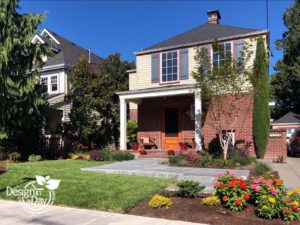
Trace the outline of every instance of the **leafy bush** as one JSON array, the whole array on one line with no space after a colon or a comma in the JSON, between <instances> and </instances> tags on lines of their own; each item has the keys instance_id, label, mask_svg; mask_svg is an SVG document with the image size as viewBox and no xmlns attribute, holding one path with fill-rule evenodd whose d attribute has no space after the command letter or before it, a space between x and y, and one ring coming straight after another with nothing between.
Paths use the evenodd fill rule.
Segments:
<instances>
[{"instance_id":1,"label":"leafy bush","mask_svg":"<svg viewBox=\"0 0 300 225\"><path fill-rule=\"evenodd\" d=\"M133 120L128 120L127 125L127 135L128 145L131 147L132 144L137 143L137 139L138 125L137 121Z\"/></svg>"},{"instance_id":2,"label":"leafy bush","mask_svg":"<svg viewBox=\"0 0 300 225\"><path fill-rule=\"evenodd\" d=\"M248 156L244 156L244 153L240 153L239 151L235 150L231 152L229 161L231 161L233 165L239 166L242 165L242 166L251 164L252 162L257 161L253 158Z\"/></svg>"},{"instance_id":3,"label":"leafy bush","mask_svg":"<svg viewBox=\"0 0 300 225\"><path fill-rule=\"evenodd\" d=\"M104 148L106 149L101 150L102 159L105 161L110 161L111 159L111 155L112 151L108 148Z\"/></svg>"},{"instance_id":4,"label":"leafy bush","mask_svg":"<svg viewBox=\"0 0 300 225\"><path fill-rule=\"evenodd\" d=\"M177 191L178 196L185 197L194 198L192 197L197 197L197 195L206 187L202 185L201 186L199 182L190 180L185 180L187 181L180 181L177 185L179 188L178 193Z\"/></svg>"},{"instance_id":5,"label":"leafy bush","mask_svg":"<svg viewBox=\"0 0 300 225\"><path fill-rule=\"evenodd\" d=\"M100 150L94 150L90 151L90 159L92 160L99 161L103 160L102 157Z\"/></svg>"},{"instance_id":6,"label":"leafy bush","mask_svg":"<svg viewBox=\"0 0 300 225\"><path fill-rule=\"evenodd\" d=\"M19 161L21 158L21 153L17 152L10 152L9 154L8 152L8 157L10 161L15 162Z\"/></svg>"},{"instance_id":7,"label":"leafy bush","mask_svg":"<svg viewBox=\"0 0 300 225\"><path fill-rule=\"evenodd\" d=\"M217 206L221 205L221 203L220 199L216 196L213 195L206 198L204 198L202 199L202 203L203 205L212 206Z\"/></svg>"},{"instance_id":8,"label":"leafy bush","mask_svg":"<svg viewBox=\"0 0 300 225\"><path fill-rule=\"evenodd\" d=\"M267 173L271 172L272 170L268 165L262 162L259 162L255 164L252 169L252 175L255 176L262 176L266 174Z\"/></svg>"},{"instance_id":9,"label":"leafy bush","mask_svg":"<svg viewBox=\"0 0 300 225\"><path fill-rule=\"evenodd\" d=\"M172 155L168 157L169 163L170 164L175 164L179 162L179 156L173 155Z\"/></svg>"},{"instance_id":10,"label":"leafy bush","mask_svg":"<svg viewBox=\"0 0 300 225\"><path fill-rule=\"evenodd\" d=\"M43 159L41 155L35 155L33 154L29 156L28 159L29 162L33 162L42 161Z\"/></svg>"},{"instance_id":11,"label":"leafy bush","mask_svg":"<svg viewBox=\"0 0 300 225\"><path fill-rule=\"evenodd\" d=\"M203 167L207 167L211 165L212 165L213 159L212 155L211 155L206 151L202 151L199 157L199 165Z\"/></svg>"},{"instance_id":12,"label":"leafy bush","mask_svg":"<svg viewBox=\"0 0 300 225\"><path fill-rule=\"evenodd\" d=\"M134 155L129 153L125 151L118 151L116 152L112 152L111 155L111 160L118 161L120 161L133 160L135 156Z\"/></svg>"},{"instance_id":13,"label":"leafy bush","mask_svg":"<svg viewBox=\"0 0 300 225\"><path fill-rule=\"evenodd\" d=\"M199 154L195 151L188 151L186 158L187 161L191 163L196 163L199 159Z\"/></svg>"},{"instance_id":14,"label":"leafy bush","mask_svg":"<svg viewBox=\"0 0 300 225\"><path fill-rule=\"evenodd\" d=\"M165 197L161 195L156 194L156 196L155 194L149 202L148 205L153 208L158 208L165 207L163 206L169 207L173 204L170 198Z\"/></svg>"}]
</instances>

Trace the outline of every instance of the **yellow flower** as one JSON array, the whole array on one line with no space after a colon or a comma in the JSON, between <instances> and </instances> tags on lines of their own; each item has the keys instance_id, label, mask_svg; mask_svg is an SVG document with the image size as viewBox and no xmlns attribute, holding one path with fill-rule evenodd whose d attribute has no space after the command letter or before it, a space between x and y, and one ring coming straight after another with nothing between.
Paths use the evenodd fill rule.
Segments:
<instances>
[{"instance_id":1,"label":"yellow flower","mask_svg":"<svg viewBox=\"0 0 300 225\"><path fill-rule=\"evenodd\" d=\"M299 194L300 192L300 188L298 188L293 191Z\"/></svg>"},{"instance_id":2,"label":"yellow flower","mask_svg":"<svg viewBox=\"0 0 300 225\"><path fill-rule=\"evenodd\" d=\"M265 209L263 210L270 208L266 205L264 205L263 204L262 209Z\"/></svg>"},{"instance_id":3,"label":"yellow flower","mask_svg":"<svg viewBox=\"0 0 300 225\"><path fill-rule=\"evenodd\" d=\"M300 204L296 201L294 201L293 204L294 206L298 206Z\"/></svg>"},{"instance_id":4,"label":"yellow flower","mask_svg":"<svg viewBox=\"0 0 300 225\"><path fill-rule=\"evenodd\" d=\"M290 195L289 196L293 194L294 193L290 191L286 193L288 194L286 195Z\"/></svg>"},{"instance_id":5,"label":"yellow flower","mask_svg":"<svg viewBox=\"0 0 300 225\"><path fill-rule=\"evenodd\" d=\"M268 196L265 195L262 195L261 198L264 199Z\"/></svg>"},{"instance_id":6,"label":"yellow flower","mask_svg":"<svg viewBox=\"0 0 300 225\"><path fill-rule=\"evenodd\" d=\"M268 198L269 202L274 203L276 202L275 198L271 197Z\"/></svg>"}]
</instances>

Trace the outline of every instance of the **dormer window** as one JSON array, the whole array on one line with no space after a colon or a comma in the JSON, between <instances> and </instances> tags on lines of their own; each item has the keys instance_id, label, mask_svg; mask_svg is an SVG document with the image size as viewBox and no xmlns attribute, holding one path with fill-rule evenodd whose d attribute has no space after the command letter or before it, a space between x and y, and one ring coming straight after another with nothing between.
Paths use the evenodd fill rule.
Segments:
<instances>
[{"instance_id":1,"label":"dormer window","mask_svg":"<svg viewBox=\"0 0 300 225\"><path fill-rule=\"evenodd\" d=\"M231 60L232 52L232 46L231 42L225 42L227 43L222 43L221 42L220 47L224 49L224 52L222 53L218 50L214 50L213 48L213 67L217 68L223 65L224 65L225 61L227 60Z\"/></svg>"},{"instance_id":2,"label":"dormer window","mask_svg":"<svg viewBox=\"0 0 300 225\"><path fill-rule=\"evenodd\" d=\"M177 50L175 51L165 52L161 53L161 80L160 78L161 83L177 82L179 80L178 71L178 52Z\"/></svg>"}]
</instances>

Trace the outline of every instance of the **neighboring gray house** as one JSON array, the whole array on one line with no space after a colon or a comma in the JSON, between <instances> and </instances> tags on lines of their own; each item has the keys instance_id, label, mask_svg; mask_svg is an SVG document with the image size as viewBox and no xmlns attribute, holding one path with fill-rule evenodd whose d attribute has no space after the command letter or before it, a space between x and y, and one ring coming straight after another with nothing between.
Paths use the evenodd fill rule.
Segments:
<instances>
[{"instance_id":1,"label":"neighboring gray house","mask_svg":"<svg viewBox=\"0 0 300 225\"><path fill-rule=\"evenodd\" d=\"M297 114L293 112L289 112L271 123L273 129L279 129L286 130L286 133L288 139L291 136L295 129L296 129L300 128L300 114Z\"/></svg>"},{"instance_id":2,"label":"neighboring gray house","mask_svg":"<svg viewBox=\"0 0 300 225\"><path fill-rule=\"evenodd\" d=\"M49 122L49 132L54 132L58 125L64 122L68 122L71 105L65 102L65 95L69 93L70 85L69 79L71 75L71 70L73 66L78 60L81 56L85 56L90 62L93 67L97 67L102 59L96 55L89 52L88 50L84 49L70 41L69 41L57 34L45 28L41 33L34 36L31 43L37 43L44 44L46 43L50 45L54 56L43 58L44 63L41 74L40 78L44 85L46 85L48 94L47 97L50 107L48 114Z\"/></svg>"}]
</instances>

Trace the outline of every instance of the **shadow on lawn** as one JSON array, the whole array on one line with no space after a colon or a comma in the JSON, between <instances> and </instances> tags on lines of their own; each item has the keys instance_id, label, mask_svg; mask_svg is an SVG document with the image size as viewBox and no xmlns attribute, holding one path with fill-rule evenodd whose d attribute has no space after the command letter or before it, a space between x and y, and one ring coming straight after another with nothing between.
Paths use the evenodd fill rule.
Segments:
<instances>
[{"instance_id":1,"label":"shadow on lawn","mask_svg":"<svg viewBox=\"0 0 300 225\"><path fill-rule=\"evenodd\" d=\"M27 183L30 181L32 181L36 179L37 178L30 177L26 177L24 178L19 182L8 186L12 187L12 188L22 184ZM7 187L0 187L0 193L3 192L5 192Z\"/></svg>"}]
</instances>

